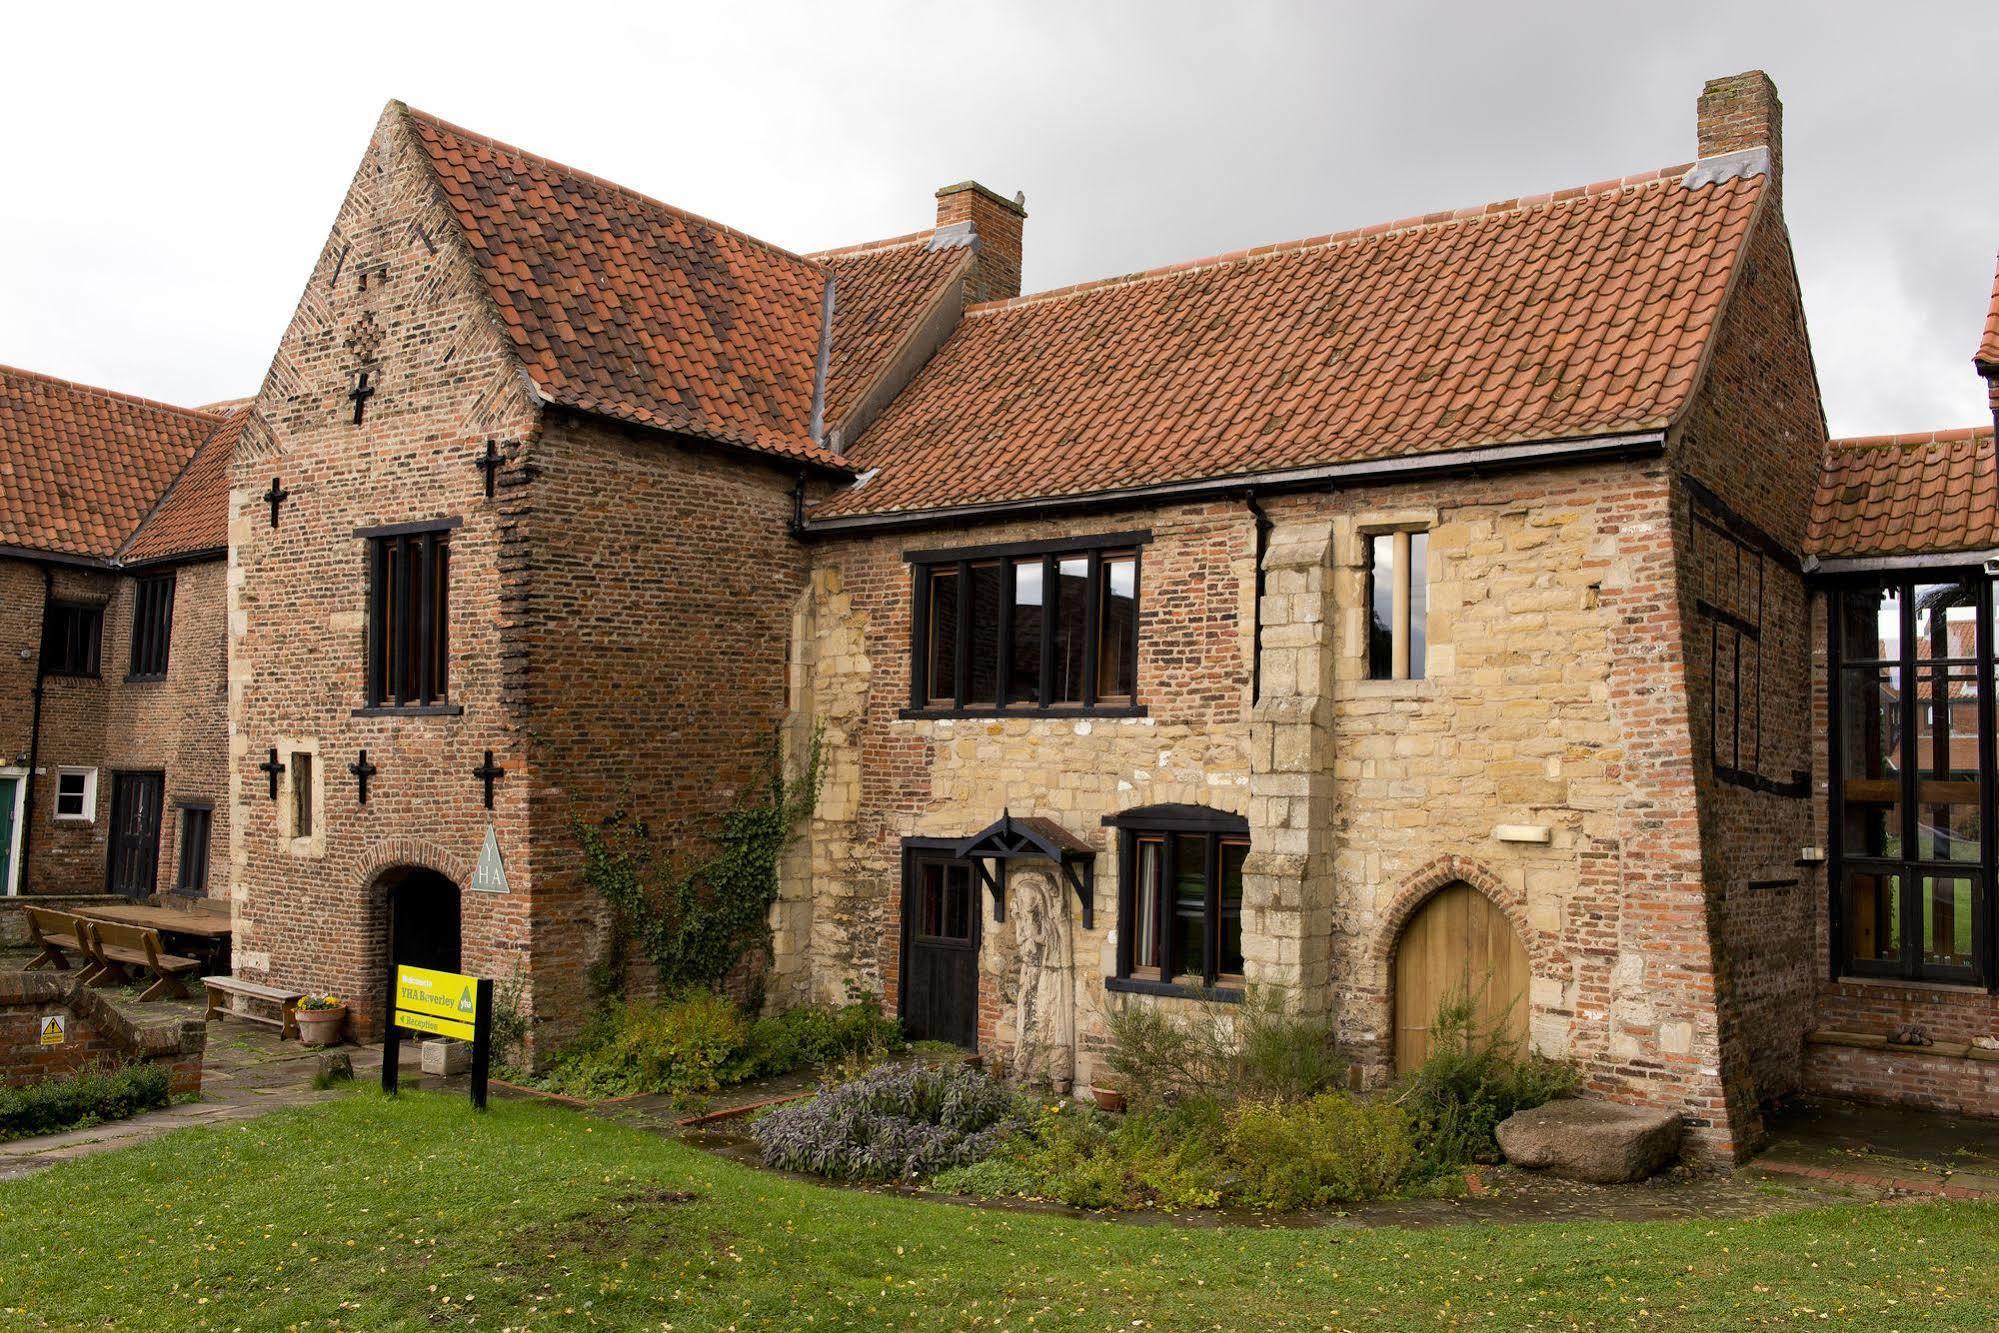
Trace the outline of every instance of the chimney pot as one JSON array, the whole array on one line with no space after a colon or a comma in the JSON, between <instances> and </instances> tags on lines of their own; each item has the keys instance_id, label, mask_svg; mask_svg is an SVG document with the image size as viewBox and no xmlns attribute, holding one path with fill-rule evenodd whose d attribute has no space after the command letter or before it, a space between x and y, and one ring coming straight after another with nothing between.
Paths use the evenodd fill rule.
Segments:
<instances>
[{"instance_id":1,"label":"chimney pot","mask_svg":"<svg viewBox=\"0 0 1999 1333\"><path fill-rule=\"evenodd\" d=\"M967 284L966 301L977 302L1009 298L1020 295L1025 203L1023 194L1011 200L976 182L965 181L936 190L938 228L970 222L980 248Z\"/></svg>"}]
</instances>

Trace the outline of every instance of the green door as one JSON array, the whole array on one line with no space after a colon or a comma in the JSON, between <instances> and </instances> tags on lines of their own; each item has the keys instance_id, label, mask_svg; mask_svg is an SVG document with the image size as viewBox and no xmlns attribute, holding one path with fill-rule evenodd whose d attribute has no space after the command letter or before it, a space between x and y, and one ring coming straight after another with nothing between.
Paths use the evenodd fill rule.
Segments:
<instances>
[{"instance_id":1,"label":"green door","mask_svg":"<svg viewBox=\"0 0 1999 1333\"><path fill-rule=\"evenodd\" d=\"M16 823L16 807L21 779L14 777L0 777L0 895L13 894L16 889L14 828Z\"/></svg>"}]
</instances>

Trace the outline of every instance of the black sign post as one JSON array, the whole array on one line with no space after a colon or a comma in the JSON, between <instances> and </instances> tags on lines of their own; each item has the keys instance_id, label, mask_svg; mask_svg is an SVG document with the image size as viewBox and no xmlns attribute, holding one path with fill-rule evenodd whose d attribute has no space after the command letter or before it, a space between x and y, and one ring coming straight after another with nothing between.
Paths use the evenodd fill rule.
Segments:
<instances>
[{"instance_id":1,"label":"black sign post","mask_svg":"<svg viewBox=\"0 0 1999 1333\"><path fill-rule=\"evenodd\" d=\"M490 979L461 977L456 974L431 974L471 982L473 989L473 1012L469 1025L446 1019L441 1024L436 1015L402 1005L398 982L402 969L393 965L389 969L386 1000L381 1085L384 1093L392 1097L398 1094L401 1039L407 1013L410 1029L455 1036L467 1025L471 1030L470 1100L475 1109L483 1111L487 1108L491 1055L493 984Z\"/></svg>"}]
</instances>

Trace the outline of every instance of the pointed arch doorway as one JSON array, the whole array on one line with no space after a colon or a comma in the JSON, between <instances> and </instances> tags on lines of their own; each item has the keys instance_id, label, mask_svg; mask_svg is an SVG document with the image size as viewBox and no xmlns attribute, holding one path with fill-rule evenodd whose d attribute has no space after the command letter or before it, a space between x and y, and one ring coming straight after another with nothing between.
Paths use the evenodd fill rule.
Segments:
<instances>
[{"instance_id":1,"label":"pointed arch doorway","mask_svg":"<svg viewBox=\"0 0 1999 1333\"><path fill-rule=\"evenodd\" d=\"M1419 908L1403 929L1393 963L1394 1051L1397 1072L1406 1073L1419 1066L1430 1051L1434 1024L1439 1008L1454 996L1468 995L1481 1028L1500 1024L1505 1035L1523 1055L1528 1049L1529 988L1531 975L1526 949L1509 920L1490 899L1463 881L1445 885Z\"/></svg>"}]
</instances>

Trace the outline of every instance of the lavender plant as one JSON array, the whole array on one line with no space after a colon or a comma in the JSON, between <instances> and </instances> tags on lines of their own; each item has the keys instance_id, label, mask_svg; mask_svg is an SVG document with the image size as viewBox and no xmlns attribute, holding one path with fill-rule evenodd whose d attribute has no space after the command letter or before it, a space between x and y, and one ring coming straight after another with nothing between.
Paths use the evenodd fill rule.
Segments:
<instances>
[{"instance_id":1,"label":"lavender plant","mask_svg":"<svg viewBox=\"0 0 1999 1333\"><path fill-rule=\"evenodd\" d=\"M914 1064L886 1065L807 1101L775 1110L749 1127L767 1165L851 1181L913 1181L985 1158L1019 1122L1014 1095L983 1072L956 1065L933 1069Z\"/></svg>"}]
</instances>

